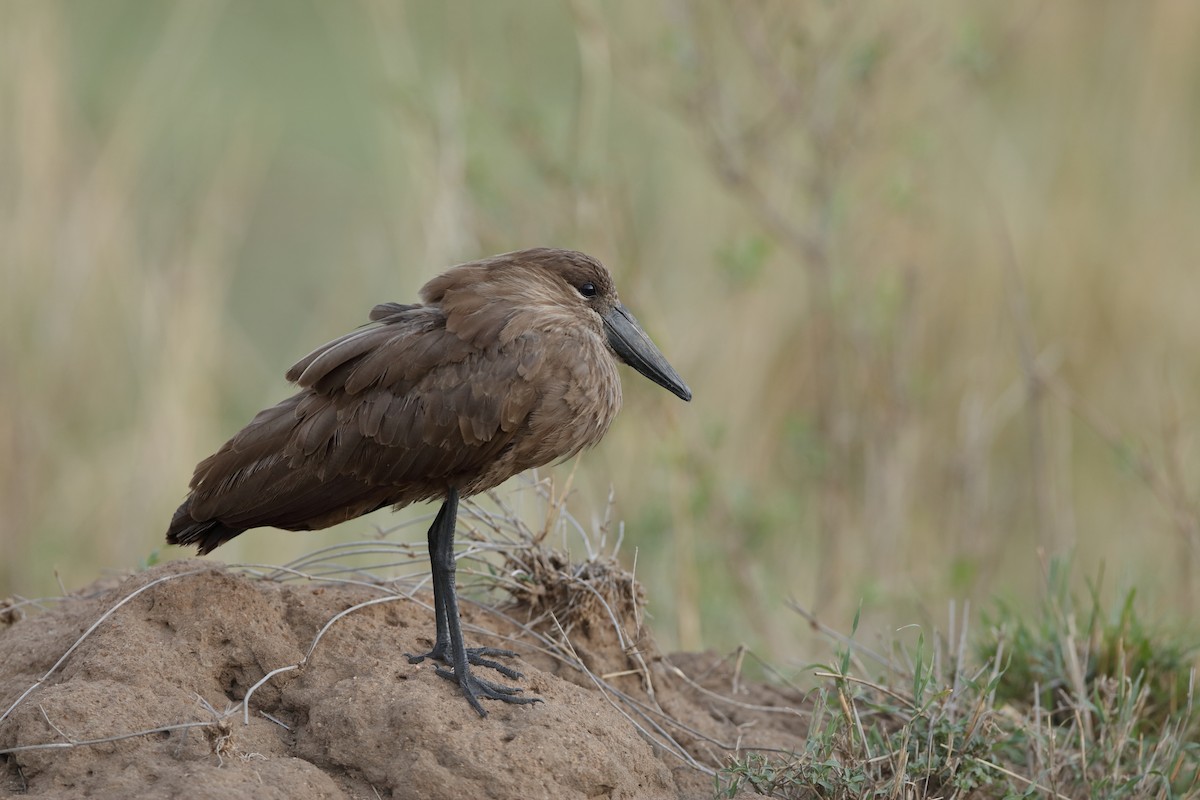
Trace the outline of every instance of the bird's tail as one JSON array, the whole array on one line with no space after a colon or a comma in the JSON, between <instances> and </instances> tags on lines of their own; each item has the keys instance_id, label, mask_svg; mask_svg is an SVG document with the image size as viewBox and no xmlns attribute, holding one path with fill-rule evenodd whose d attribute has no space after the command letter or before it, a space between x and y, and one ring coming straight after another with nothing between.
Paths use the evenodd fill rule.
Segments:
<instances>
[{"instance_id":1,"label":"bird's tail","mask_svg":"<svg viewBox=\"0 0 1200 800\"><path fill-rule=\"evenodd\" d=\"M218 520L213 519L202 521L194 520L189 511L190 501L185 501L176 512L172 519L166 538L169 544L196 546L200 555L207 554L225 542L242 533L246 529L228 526Z\"/></svg>"}]
</instances>

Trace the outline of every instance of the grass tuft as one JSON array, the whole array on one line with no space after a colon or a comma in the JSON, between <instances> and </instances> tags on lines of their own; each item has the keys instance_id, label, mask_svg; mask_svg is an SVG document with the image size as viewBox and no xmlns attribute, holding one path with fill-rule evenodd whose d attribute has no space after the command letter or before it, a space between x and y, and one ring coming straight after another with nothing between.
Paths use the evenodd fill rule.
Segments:
<instances>
[{"instance_id":1,"label":"grass tuft","mask_svg":"<svg viewBox=\"0 0 1200 800\"><path fill-rule=\"evenodd\" d=\"M717 795L730 798L745 790L780 798L931 797L1194 798L1200 790L1200 724L1195 713L1196 641L1141 623L1131 592L1113 608L1103 608L1094 584L1085 605L1077 606L1066 590L1066 568L1058 564L1049 571L1050 585L1040 615L1030 621L1001 604L967 650L965 629L956 637L930 639L920 632L913 646L894 645L886 659L842 636L830 669L815 673L827 681L813 693L812 725L804 752L773 757L758 753L739 754L717 775ZM882 677L869 681L865 660L874 662Z\"/></svg>"}]
</instances>

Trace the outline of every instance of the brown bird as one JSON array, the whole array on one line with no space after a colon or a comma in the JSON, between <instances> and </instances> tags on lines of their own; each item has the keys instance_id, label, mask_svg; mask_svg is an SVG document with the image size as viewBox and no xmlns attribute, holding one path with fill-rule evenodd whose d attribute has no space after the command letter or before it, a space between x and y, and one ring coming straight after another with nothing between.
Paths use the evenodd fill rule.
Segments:
<instances>
[{"instance_id":1,"label":"brown bird","mask_svg":"<svg viewBox=\"0 0 1200 800\"><path fill-rule=\"evenodd\" d=\"M286 375L301 391L264 411L195 470L188 497L176 511L166 537L170 544L195 545L203 555L248 529L267 526L291 530L321 529L390 505L398 509L416 501L444 500L427 534L435 594L436 640L428 654L408 657L414 664L428 657L451 666L437 674L457 682L475 711L486 716L480 696L512 703L537 702L537 698L515 696L522 690L477 678L467 664L491 668L514 680L522 674L487 657L516 655L502 649L464 647L455 586L454 533L459 499L487 490L525 470L568 458L601 440L620 408L622 392L616 363L623 362L687 402L691 391L618 298L610 273L598 260L579 252L542 248L509 253L454 267L422 287L419 304L384 303L372 309L371 324L321 346L295 364Z\"/></svg>"}]
</instances>

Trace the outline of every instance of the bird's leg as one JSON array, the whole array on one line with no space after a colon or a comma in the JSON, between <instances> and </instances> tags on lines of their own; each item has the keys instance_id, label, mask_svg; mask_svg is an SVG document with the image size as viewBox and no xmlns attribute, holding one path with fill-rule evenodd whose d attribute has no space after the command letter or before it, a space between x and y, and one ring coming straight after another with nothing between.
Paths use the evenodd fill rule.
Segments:
<instances>
[{"instance_id":1,"label":"bird's leg","mask_svg":"<svg viewBox=\"0 0 1200 800\"><path fill-rule=\"evenodd\" d=\"M442 574L438 568L439 560L439 532L444 524L444 519L448 512L449 501L443 503L427 533L428 551L431 562L433 585L436 626L436 641L432 650L422 655L408 655L409 663L419 663L428 658L446 661L446 654L449 644L449 636L446 621L445 593L442 587Z\"/></svg>"},{"instance_id":2,"label":"bird's leg","mask_svg":"<svg viewBox=\"0 0 1200 800\"><path fill-rule=\"evenodd\" d=\"M418 663L426 658L438 660L453 667L453 671L439 667L435 670L440 676L457 682L473 708L483 717L487 713L478 700L479 696L520 704L540 702L539 698L514 696L522 689L491 683L470 673L469 664L495 669L511 679L521 678L521 673L485 656L516 656L512 651L484 647L466 649L463 639L455 585L456 564L453 551L454 534L459 499L457 490L451 489L428 532L428 539L433 579L436 626L436 639L433 649L424 655L408 656L410 663Z\"/></svg>"},{"instance_id":3,"label":"bird's leg","mask_svg":"<svg viewBox=\"0 0 1200 800\"><path fill-rule=\"evenodd\" d=\"M428 532L427 538L433 576L434 600L436 627L436 638L434 646L429 652L421 655L406 655L411 663L419 663L428 658L441 661L449 665L453 664L450 652L450 635L447 623L448 615L446 600L447 596L454 597L454 614L457 619L457 607L455 589L455 561L453 555L454 516L456 518L457 498L452 509L448 499L440 508ZM522 673L501 663L489 660L485 656L515 657L516 653L510 650L488 647L466 648L469 663L495 669L511 679L521 679ZM443 536L442 532L447 529L447 514L452 515L449 525L449 536ZM443 564L449 564L448 582L446 572L438 567Z\"/></svg>"}]
</instances>

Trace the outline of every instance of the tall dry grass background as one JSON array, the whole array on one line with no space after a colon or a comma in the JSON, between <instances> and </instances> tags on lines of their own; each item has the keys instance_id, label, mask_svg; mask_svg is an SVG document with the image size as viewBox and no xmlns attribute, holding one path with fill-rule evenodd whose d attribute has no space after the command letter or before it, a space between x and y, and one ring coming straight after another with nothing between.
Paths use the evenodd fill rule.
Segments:
<instances>
[{"instance_id":1,"label":"tall dry grass background","mask_svg":"<svg viewBox=\"0 0 1200 800\"><path fill-rule=\"evenodd\" d=\"M449 264L529 245L571 246L597 254L613 268L624 296L696 392L687 407L629 371L625 411L602 446L552 473L572 485L577 516L602 519L610 489L660 637L686 648L749 643L776 657L802 656L804 624L784 608L788 596L844 627L858 605L888 625L939 618L948 598L1031 600L1049 557L1071 557L1080 580L1104 570L1106 590L1134 588L1158 615L1180 619L1196 611L1199 533L1196 399L1200 389L1200 5L1181 3L598 2L201 2L2 0L0 21L0 595L50 593L151 558L161 541L194 466L261 407L287 395L283 371L312 347L362 322L374 302L411 299L424 281ZM220 550L226 560L277 561L393 522L386 513L323 533L255 532Z\"/></svg>"}]
</instances>

